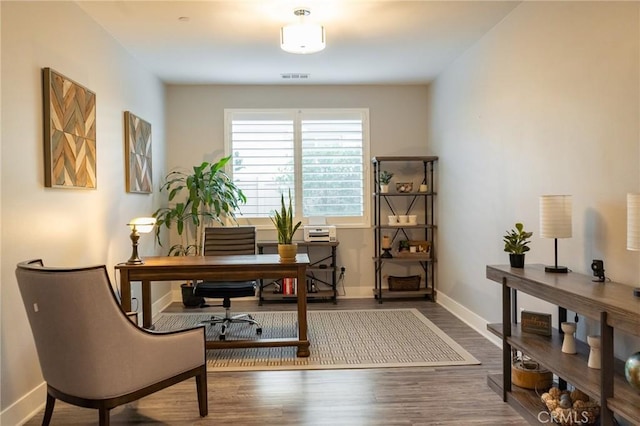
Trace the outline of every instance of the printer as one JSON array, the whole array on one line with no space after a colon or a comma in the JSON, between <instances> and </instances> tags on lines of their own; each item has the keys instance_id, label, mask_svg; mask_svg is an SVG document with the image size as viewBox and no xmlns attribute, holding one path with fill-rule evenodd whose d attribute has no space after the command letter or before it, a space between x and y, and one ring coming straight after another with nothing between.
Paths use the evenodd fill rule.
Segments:
<instances>
[{"instance_id":1,"label":"printer","mask_svg":"<svg viewBox=\"0 0 640 426\"><path fill-rule=\"evenodd\" d=\"M337 242L336 229L335 225L306 225L303 227L304 233L304 242Z\"/></svg>"}]
</instances>

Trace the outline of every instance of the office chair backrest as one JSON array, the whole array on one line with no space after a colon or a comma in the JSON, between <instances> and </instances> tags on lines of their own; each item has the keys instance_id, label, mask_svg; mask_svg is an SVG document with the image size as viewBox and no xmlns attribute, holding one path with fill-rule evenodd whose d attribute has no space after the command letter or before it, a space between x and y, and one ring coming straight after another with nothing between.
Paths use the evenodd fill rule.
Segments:
<instances>
[{"instance_id":1,"label":"office chair backrest","mask_svg":"<svg viewBox=\"0 0 640 426\"><path fill-rule=\"evenodd\" d=\"M255 226L239 226L237 227L209 227L204 229L203 248L202 252L205 256L228 255L238 255L255 254L256 236Z\"/></svg>"}]
</instances>

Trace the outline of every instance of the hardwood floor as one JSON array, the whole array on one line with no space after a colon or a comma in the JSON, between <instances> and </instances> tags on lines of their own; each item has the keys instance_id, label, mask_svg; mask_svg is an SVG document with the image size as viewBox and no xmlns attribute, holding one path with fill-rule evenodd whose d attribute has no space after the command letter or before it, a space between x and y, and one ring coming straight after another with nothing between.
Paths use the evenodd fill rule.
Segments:
<instances>
[{"instance_id":1,"label":"hardwood floor","mask_svg":"<svg viewBox=\"0 0 640 426\"><path fill-rule=\"evenodd\" d=\"M296 426L311 425L385 426L442 425L524 425L528 424L518 413L506 404L486 384L487 372L501 372L501 353L499 349L437 304L420 299L387 301L380 305L373 299L343 299L336 303L309 303L309 310L342 309L416 308L482 362L481 365L432 368L398 368L330 370L240 372L211 372L208 377L209 417L199 418L194 381L184 382L145 398L131 405L114 409L111 416L112 424L163 425L196 425L237 426L270 425ZM80 425L97 424L97 411L75 407L58 401L53 416L52 425ZM232 301L232 310L248 312L296 310L294 303L269 303L261 307L254 301ZM42 410L25 425L40 425L43 415ZM179 312L185 310L180 303L174 303L165 312ZM206 308L217 311L221 308Z\"/></svg>"}]
</instances>

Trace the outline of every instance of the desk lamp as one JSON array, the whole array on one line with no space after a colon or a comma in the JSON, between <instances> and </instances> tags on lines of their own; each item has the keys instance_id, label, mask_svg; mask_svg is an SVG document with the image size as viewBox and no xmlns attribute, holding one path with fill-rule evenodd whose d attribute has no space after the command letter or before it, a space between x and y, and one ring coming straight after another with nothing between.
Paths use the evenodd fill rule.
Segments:
<instances>
[{"instance_id":1,"label":"desk lamp","mask_svg":"<svg viewBox=\"0 0 640 426\"><path fill-rule=\"evenodd\" d=\"M634 193L627 193L627 250L634 251L640 251L640 194ZM640 288L634 288L634 296L640 297Z\"/></svg>"},{"instance_id":2,"label":"desk lamp","mask_svg":"<svg viewBox=\"0 0 640 426\"><path fill-rule=\"evenodd\" d=\"M156 223L156 219L151 217L139 217L131 220L127 225L131 228L131 232L130 236L132 243L132 253L130 258L126 263L130 265L143 264L143 260L139 257L138 252L138 241L140 237L140 233L148 233L152 230Z\"/></svg>"},{"instance_id":3,"label":"desk lamp","mask_svg":"<svg viewBox=\"0 0 640 426\"><path fill-rule=\"evenodd\" d=\"M562 273L568 273L568 268L564 266L558 266L558 259L557 238L568 238L572 237L572 200L570 195L542 195L539 200L540 226L540 236L543 238L554 238L555 266L545 266L545 272Z\"/></svg>"}]
</instances>

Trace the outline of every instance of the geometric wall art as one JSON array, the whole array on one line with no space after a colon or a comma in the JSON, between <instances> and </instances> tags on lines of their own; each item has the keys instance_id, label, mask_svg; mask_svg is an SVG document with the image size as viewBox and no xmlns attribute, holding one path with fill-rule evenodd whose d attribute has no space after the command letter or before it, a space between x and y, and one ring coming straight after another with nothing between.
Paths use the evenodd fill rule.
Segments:
<instances>
[{"instance_id":1,"label":"geometric wall art","mask_svg":"<svg viewBox=\"0 0 640 426\"><path fill-rule=\"evenodd\" d=\"M126 184L127 192L136 193L152 193L152 153L151 124L130 112L126 111L124 116L125 124L125 150L127 158L126 161Z\"/></svg>"},{"instance_id":2,"label":"geometric wall art","mask_svg":"<svg viewBox=\"0 0 640 426\"><path fill-rule=\"evenodd\" d=\"M45 186L59 188L96 188L96 94L70 79L49 68L43 68L44 140Z\"/></svg>"}]
</instances>

